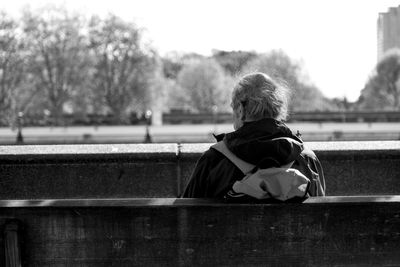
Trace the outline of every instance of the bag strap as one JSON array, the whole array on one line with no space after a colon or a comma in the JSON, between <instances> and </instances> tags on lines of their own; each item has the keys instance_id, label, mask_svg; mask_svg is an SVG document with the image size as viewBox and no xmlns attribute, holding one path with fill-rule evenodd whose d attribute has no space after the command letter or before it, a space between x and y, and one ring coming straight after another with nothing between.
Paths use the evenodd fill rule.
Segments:
<instances>
[{"instance_id":1,"label":"bag strap","mask_svg":"<svg viewBox=\"0 0 400 267\"><path fill-rule=\"evenodd\" d=\"M237 167L242 171L245 175L251 172L256 166L244 161L239 158L229 150L224 141L223 140L219 142L210 147L220 152L225 156Z\"/></svg>"},{"instance_id":2,"label":"bag strap","mask_svg":"<svg viewBox=\"0 0 400 267\"><path fill-rule=\"evenodd\" d=\"M256 165L251 164L239 158L229 150L224 141L222 140L211 146L211 147L220 152L225 156L237 167L246 175L252 171L256 166ZM281 168L289 168L293 165L294 161L292 161L285 165L281 166ZM289 139L284 137L282 138L274 138L277 139Z\"/></svg>"}]
</instances>

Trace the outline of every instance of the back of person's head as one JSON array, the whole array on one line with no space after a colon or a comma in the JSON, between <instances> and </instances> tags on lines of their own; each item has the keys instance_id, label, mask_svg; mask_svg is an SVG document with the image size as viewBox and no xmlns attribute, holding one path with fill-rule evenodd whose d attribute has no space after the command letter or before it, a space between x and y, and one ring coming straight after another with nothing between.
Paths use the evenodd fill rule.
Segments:
<instances>
[{"instance_id":1,"label":"back of person's head","mask_svg":"<svg viewBox=\"0 0 400 267\"><path fill-rule=\"evenodd\" d=\"M234 112L241 106L243 118L247 121L259 120L265 118L272 118L278 120L285 120L288 112L288 106L289 92L287 87L275 81L266 74L259 72L255 72L246 75L242 77L234 88L232 95L232 107Z\"/></svg>"}]
</instances>

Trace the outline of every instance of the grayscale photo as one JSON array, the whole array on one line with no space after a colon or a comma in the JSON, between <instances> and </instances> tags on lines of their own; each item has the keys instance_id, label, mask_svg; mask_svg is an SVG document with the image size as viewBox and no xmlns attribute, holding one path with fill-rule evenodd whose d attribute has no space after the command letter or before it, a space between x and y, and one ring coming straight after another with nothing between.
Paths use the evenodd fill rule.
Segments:
<instances>
[{"instance_id":1,"label":"grayscale photo","mask_svg":"<svg viewBox=\"0 0 400 267\"><path fill-rule=\"evenodd\" d=\"M400 266L400 2L393 0L328 0L201 0L0 0L0 266L11 267L34 266Z\"/></svg>"}]
</instances>

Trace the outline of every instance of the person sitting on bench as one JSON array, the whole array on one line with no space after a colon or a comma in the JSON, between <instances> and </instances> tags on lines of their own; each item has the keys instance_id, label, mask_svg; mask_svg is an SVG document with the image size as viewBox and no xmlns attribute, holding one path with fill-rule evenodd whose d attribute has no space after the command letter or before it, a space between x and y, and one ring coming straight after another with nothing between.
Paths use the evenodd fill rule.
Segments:
<instances>
[{"instance_id":1,"label":"person sitting on bench","mask_svg":"<svg viewBox=\"0 0 400 267\"><path fill-rule=\"evenodd\" d=\"M233 110L234 131L226 134L215 136L218 142L222 144L229 153L243 162L258 169L277 168L291 168L299 171L310 180L307 186L307 194L311 196L325 196L325 183L323 171L321 164L314 152L305 146L299 134L295 135L284 123L288 110L289 91L286 86L274 80L265 73L256 72L248 74L242 77L233 89L231 106ZM237 163L214 145L204 153L198 161L189 181L182 195L185 198L225 198L235 192L234 185L246 175Z\"/></svg>"}]
</instances>

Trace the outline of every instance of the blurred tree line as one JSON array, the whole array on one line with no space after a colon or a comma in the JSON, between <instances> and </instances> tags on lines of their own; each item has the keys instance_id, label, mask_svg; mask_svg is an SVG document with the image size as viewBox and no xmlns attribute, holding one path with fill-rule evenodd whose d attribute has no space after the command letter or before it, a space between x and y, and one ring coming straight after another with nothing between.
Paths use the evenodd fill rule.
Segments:
<instances>
[{"instance_id":1,"label":"blurred tree line","mask_svg":"<svg viewBox=\"0 0 400 267\"><path fill-rule=\"evenodd\" d=\"M14 124L17 112L23 112L26 117L33 116L46 117L54 125L64 125L64 114L72 114L83 117L89 114L112 114L114 123L126 123L130 113L143 111L151 107L153 85L160 60L156 52L143 42L142 35L143 30L133 23L127 22L112 14L105 18L94 16L88 19L78 14L68 12L65 8L47 6L37 10L25 9L20 20L16 20L4 12L0 12L0 107L2 124Z\"/></svg>"},{"instance_id":2,"label":"blurred tree line","mask_svg":"<svg viewBox=\"0 0 400 267\"><path fill-rule=\"evenodd\" d=\"M396 111L400 111L400 48L393 48L395 49L388 50L379 61L370 77L369 77L365 86L361 92L361 94L356 107L361 110L373 110Z\"/></svg>"},{"instance_id":3,"label":"blurred tree line","mask_svg":"<svg viewBox=\"0 0 400 267\"><path fill-rule=\"evenodd\" d=\"M378 64L376 72L369 80L361 95L359 102L350 107L345 99L327 99L309 79L300 63L292 59L281 50L274 50L267 53L257 53L253 51L226 51L214 50L211 56L204 56L193 53L185 53L171 52L161 57L151 45L145 42L143 35L144 30L134 23L126 21L112 14L104 18L93 16L89 18L69 11L62 7L47 6L36 10L25 9L20 19L15 19L4 12L0 13L0 125L11 125L15 123L18 112L23 112L26 117L33 116L40 117L54 125L65 125L65 114L72 114L83 119L92 114L108 115L112 117L113 123L120 124L129 123L131 114L140 114L149 109L168 111L172 109L182 109L194 112L230 112L231 89L240 76L251 71L262 71L279 80L293 90L291 111L334 111L352 108L361 109L399 107L399 91L400 53L394 53L388 56Z\"/></svg>"}]
</instances>

